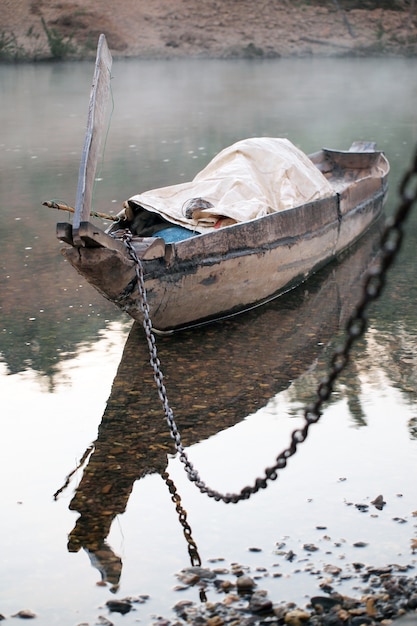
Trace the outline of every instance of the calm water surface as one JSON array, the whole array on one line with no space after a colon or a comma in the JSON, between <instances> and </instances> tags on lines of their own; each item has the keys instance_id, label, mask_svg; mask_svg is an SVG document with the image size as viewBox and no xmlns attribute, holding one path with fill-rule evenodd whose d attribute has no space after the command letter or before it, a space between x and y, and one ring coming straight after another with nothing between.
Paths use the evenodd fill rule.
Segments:
<instances>
[{"instance_id":1,"label":"calm water surface","mask_svg":"<svg viewBox=\"0 0 417 626\"><path fill-rule=\"evenodd\" d=\"M43 199L74 203L92 71L91 63L0 67L0 193L1 219L0 286L1 486L0 557L0 612L7 617L24 608L35 611L44 625L95 623L101 614L116 624L153 623L158 615L173 618L172 605L183 599L198 601L198 590L175 591L176 573L190 564L186 541L167 485L168 475L177 487L203 566L228 568L237 562L248 568L275 602L293 600L304 605L307 596L317 594L325 564L343 568L334 586L353 593L358 584L352 565L416 564L410 543L416 538L417 386L417 334L415 249L417 216L410 217L399 261L391 273L385 295L370 312L369 327L322 418L274 484L240 505L224 505L202 495L187 479L166 430L153 382L141 329L107 303L64 263L54 232L56 222L67 218L41 206ZM286 136L307 153L323 147L346 148L356 139L374 140L386 153L392 165L387 214L396 206L396 184L409 163L417 138L417 88L415 60L280 60L264 62L115 62L113 69L113 109L109 119L109 132L94 194L96 210L116 213L125 199L146 189L190 179L222 148L246 136ZM290 432L301 423L303 405L310 401L360 291L361 277L375 254L379 233L371 233L351 254L281 300L250 314L194 332L157 340L169 397L189 455L207 484L223 492L237 491L254 481L288 444ZM106 600L144 594L150 598L129 615L107 614ZM65 486L66 478L79 464L94 440L95 448ZM388 504L380 511L369 504L380 493ZM304 544L314 544L316 551L305 551ZM291 549L297 556L291 561L285 558ZM354 504L370 505L363 513ZM208 600L221 599L211 591Z\"/></svg>"}]
</instances>

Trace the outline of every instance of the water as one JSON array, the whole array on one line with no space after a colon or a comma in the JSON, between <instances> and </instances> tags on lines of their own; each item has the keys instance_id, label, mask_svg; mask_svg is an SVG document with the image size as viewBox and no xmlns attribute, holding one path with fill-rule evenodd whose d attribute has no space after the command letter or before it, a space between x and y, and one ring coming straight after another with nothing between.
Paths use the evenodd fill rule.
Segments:
<instances>
[{"instance_id":1,"label":"water","mask_svg":"<svg viewBox=\"0 0 417 626\"><path fill-rule=\"evenodd\" d=\"M410 542L416 538L415 467L417 458L416 359L416 272L414 259L417 218L413 215L407 225L403 248L382 299L370 311L369 327L322 418L275 483L240 505L224 505L201 495L187 479L167 433L154 387L141 330L87 286L62 259L54 234L56 222L68 218L40 205L53 198L73 205L92 73L91 63L0 67L1 112L0 160L1 250L0 342L2 519L1 523L0 613L9 616L24 608L35 611L43 624L95 623L102 614L116 624L153 623L157 614L172 618L171 607L181 599L199 600L197 590L175 591L176 572L189 565L187 543L164 478L166 469L178 489L203 565L226 567L236 561L249 568L274 601L304 601L319 590L324 564L338 565L348 577L356 560L371 565L395 563L416 565ZM326 147L347 147L356 139L375 140L391 162L389 214L396 205L396 186L411 157L417 138L415 60L306 60L116 62L113 67L113 107L105 152L94 194L96 210L117 213L124 199L146 189L189 179L219 150L244 136L286 136L308 153ZM191 459L208 485L223 492L238 491L262 472L288 444L290 431L300 424L304 404L310 401L359 291L361 274L376 250L377 235L371 234L351 256L268 307L212 327L158 341L169 397ZM148 594L150 598L129 615L107 614L106 600ZM67 487L54 497L93 440L97 444L85 468L76 470ZM387 503L381 512L369 503L380 493ZM342 586L351 592L358 583L354 576ZM290 549L297 555L292 562L284 558ZM304 544L314 544L319 550L306 552ZM363 513L354 504L369 504Z\"/></svg>"}]
</instances>

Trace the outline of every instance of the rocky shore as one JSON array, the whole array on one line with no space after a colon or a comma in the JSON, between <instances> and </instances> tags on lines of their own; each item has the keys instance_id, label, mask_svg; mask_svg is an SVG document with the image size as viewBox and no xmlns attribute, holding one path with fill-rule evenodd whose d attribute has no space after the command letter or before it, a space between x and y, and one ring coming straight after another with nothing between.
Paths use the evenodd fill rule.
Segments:
<instances>
[{"instance_id":1,"label":"rocky shore","mask_svg":"<svg viewBox=\"0 0 417 626\"><path fill-rule=\"evenodd\" d=\"M177 573L178 583L175 589L183 596L173 607L175 617L154 616L147 623L153 626L378 626L417 626L417 576L412 565L390 565L383 567L371 567L359 562L351 564L350 578L354 579L355 594L345 595L336 589L342 576L346 577L347 571L334 567L323 570L319 594L308 598L304 606L298 606L294 603L282 601L276 604L269 596L268 591L262 588L263 579L277 574L263 570L250 571L250 568L235 563L226 568L220 558L213 568L189 567ZM136 596L109 600L98 611L97 617L91 625L113 626L117 615L133 614L137 621L143 622L143 610L150 599L148 595L141 594ZM31 610L24 609L11 616L26 619L43 618ZM187 590L192 592L193 601L186 598ZM90 626L86 621L77 626ZM0 621L7 618L0 614ZM200 602L194 599L199 596Z\"/></svg>"},{"instance_id":2,"label":"rocky shore","mask_svg":"<svg viewBox=\"0 0 417 626\"><path fill-rule=\"evenodd\" d=\"M396 624L404 626L417 625L417 575L410 575L411 567L394 565L381 568L367 567L359 562L352 565L358 579L357 595L353 597L341 594L334 589L333 582L342 572L337 567L324 573L326 577L321 585L322 594L310 598L303 608L291 603L274 604L266 591L260 588L263 573L257 572L250 576L245 569L235 564L231 569L236 577L234 581L229 578L221 580L217 575L216 570L205 570L201 568L190 568L181 572L180 577L186 584L199 584L203 592L210 585L224 596L218 601L197 604L186 600L178 602L174 607L179 619L174 622L161 619L154 623L160 626L181 626L187 624L203 626L221 626L229 624L236 626L284 625L295 626L370 626Z\"/></svg>"},{"instance_id":3,"label":"rocky shore","mask_svg":"<svg viewBox=\"0 0 417 626\"><path fill-rule=\"evenodd\" d=\"M42 0L3 0L0 36L0 61L85 58L93 57L99 33L105 33L114 57L167 58L273 58L293 56L353 56L386 55L417 56L417 8L414 2L404 0L382 1L326 0L322 1L266 0L256 3L251 0L206 0L202 3L195 0L126 0L116 5L110 0L85 0L81 3L69 0L53 3Z\"/></svg>"}]
</instances>

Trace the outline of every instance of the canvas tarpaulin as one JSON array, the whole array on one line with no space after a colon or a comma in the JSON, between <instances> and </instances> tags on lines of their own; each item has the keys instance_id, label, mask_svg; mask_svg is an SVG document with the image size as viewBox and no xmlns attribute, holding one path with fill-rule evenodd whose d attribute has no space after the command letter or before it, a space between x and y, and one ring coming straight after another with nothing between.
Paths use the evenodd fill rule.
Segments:
<instances>
[{"instance_id":1,"label":"canvas tarpaulin","mask_svg":"<svg viewBox=\"0 0 417 626\"><path fill-rule=\"evenodd\" d=\"M228 217L240 222L252 220L270 213L287 209L334 194L334 190L323 175L303 152L294 146L289 140L280 138L250 138L238 142L220 152L192 181L149 191L130 197L129 203L157 213L170 222L200 233L211 231L219 216ZM201 198L213 206L206 211L207 217L202 220L189 219L185 215L185 208L192 198Z\"/></svg>"}]
</instances>

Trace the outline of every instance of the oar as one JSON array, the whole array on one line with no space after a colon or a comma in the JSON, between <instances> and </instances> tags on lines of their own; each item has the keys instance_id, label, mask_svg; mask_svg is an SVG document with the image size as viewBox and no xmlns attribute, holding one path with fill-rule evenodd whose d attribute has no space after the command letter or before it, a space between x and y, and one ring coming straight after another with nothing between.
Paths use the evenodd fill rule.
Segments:
<instances>
[{"instance_id":1,"label":"oar","mask_svg":"<svg viewBox=\"0 0 417 626\"><path fill-rule=\"evenodd\" d=\"M95 68L90 96L87 126L79 173L75 210L72 228L73 240L76 245L85 245L79 232L81 223L87 222L91 209L93 187L100 147L104 133L106 105L109 97L110 89L112 58L103 33L99 38Z\"/></svg>"}]
</instances>

